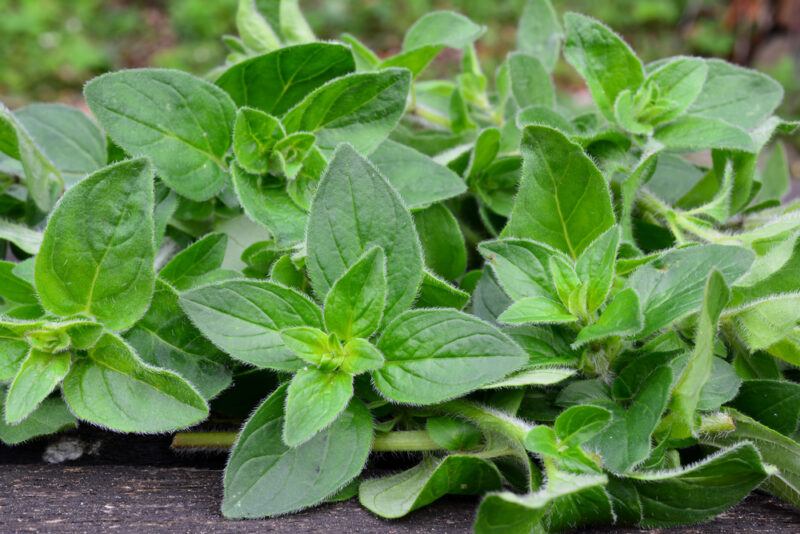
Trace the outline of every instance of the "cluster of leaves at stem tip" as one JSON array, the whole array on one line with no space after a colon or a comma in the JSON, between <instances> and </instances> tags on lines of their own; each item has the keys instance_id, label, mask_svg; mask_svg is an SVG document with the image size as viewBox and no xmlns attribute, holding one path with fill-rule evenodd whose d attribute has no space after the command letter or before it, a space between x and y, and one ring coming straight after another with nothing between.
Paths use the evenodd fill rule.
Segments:
<instances>
[{"instance_id":1,"label":"cluster of leaves at stem tip","mask_svg":"<svg viewBox=\"0 0 800 534\"><path fill-rule=\"evenodd\" d=\"M600 22L572 12L558 18L548 0L529 0L521 14L517 46L495 73L483 72L474 48L485 28L454 12L432 11L410 27L397 54L382 59L351 34L334 42L318 41L294 1L242 0L238 12L239 37L227 36L228 62L204 78L164 68L128 70L99 76L84 87L93 120L73 108L47 103L0 111L0 242L11 260L0 263L0 440L10 445L86 422L120 432L153 433L189 428L214 414L249 417L235 440L225 474L222 512L231 519L273 516L352 496L380 517L399 518L448 494L479 494L476 532L557 531L591 523L661 527L707 521L758 488L800 506L800 384L800 204L781 202L789 187L788 161L779 139L798 126L773 115L783 96L779 84L760 73L714 59L677 56L645 65L619 36ZM556 91L551 73L562 56L583 78L594 103L587 107ZM363 473L371 451L414 451L420 463L388 477ZM435 79L425 70L445 48L460 51L461 62L449 79Z\"/></svg>"}]
</instances>

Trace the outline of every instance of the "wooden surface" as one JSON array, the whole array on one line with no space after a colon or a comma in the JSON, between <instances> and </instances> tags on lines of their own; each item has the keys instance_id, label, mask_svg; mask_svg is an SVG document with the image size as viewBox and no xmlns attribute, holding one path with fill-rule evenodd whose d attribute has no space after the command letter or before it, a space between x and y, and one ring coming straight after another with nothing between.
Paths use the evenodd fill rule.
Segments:
<instances>
[{"instance_id":1,"label":"wooden surface","mask_svg":"<svg viewBox=\"0 0 800 534\"><path fill-rule=\"evenodd\" d=\"M476 501L470 499L447 499L416 512L402 520L389 522L379 519L359 507L357 500L321 506L315 509L276 519L253 521L226 521L219 515L218 508L221 497L221 471L216 469L174 468L134 466L102 466L28 465L4 465L0 477L0 532L78 532L95 533L116 530L122 532L195 532L362 533L469 533ZM800 516L773 500L762 496L754 496L708 525L674 530L674 532L735 533L800 533ZM617 530L613 532L642 532L635 530Z\"/></svg>"}]
</instances>

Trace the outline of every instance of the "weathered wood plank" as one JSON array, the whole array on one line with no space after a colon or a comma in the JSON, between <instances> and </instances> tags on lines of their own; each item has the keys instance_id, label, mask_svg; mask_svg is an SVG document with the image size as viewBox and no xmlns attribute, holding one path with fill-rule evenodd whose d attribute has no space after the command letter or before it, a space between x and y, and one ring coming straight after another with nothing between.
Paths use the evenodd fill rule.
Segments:
<instances>
[{"instance_id":1,"label":"weathered wood plank","mask_svg":"<svg viewBox=\"0 0 800 534\"><path fill-rule=\"evenodd\" d=\"M39 532L92 533L116 530L127 532L261 532L294 533L302 532L351 533L454 533L469 532L476 502L470 499L446 499L399 521L384 521L361 509L356 501L326 505L304 512L276 519L243 522L223 520L218 511L221 494L221 471L216 469L170 468L130 466L4 465L0 474L0 532ZM800 515L774 500L763 496L752 496L745 502L707 525L673 530L688 533L800 533ZM643 532L636 530L617 530L616 532Z\"/></svg>"}]
</instances>

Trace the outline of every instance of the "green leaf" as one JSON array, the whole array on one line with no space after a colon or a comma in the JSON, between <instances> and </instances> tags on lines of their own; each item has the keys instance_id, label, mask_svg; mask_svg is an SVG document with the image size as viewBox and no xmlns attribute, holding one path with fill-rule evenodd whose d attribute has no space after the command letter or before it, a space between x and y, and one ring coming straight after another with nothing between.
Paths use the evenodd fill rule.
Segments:
<instances>
[{"instance_id":1,"label":"green leaf","mask_svg":"<svg viewBox=\"0 0 800 534\"><path fill-rule=\"evenodd\" d=\"M444 204L436 203L425 209L417 211L413 214L415 226L421 242L427 267L442 278L450 280L458 278L465 272L467 264L467 252L465 242L458 221Z\"/></svg>"},{"instance_id":2,"label":"green leaf","mask_svg":"<svg viewBox=\"0 0 800 534\"><path fill-rule=\"evenodd\" d=\"M679 438L688 438L695 434L695 416L702 388L710 378L714 359L714 347L720 314L730 300L730 291L722 275L716 270L712 270L705 285L703 304L699 317L695 338L695 345L691 356L678 381L672 394L672 409L673 419L672 436Z\"/></svg>"},{"instance_id":3,"label":"green leaf","mask_svg":"<svg viewBox=\"0 0 800 534\"><path fill-rule=\"evenodd\" d=\"M227 178L227 170L223 159L231 144L235 105L223 90L205 81L183 72L163 69L140 69L109 73L94 79L85 86L84 92L87 103L98 120L115 143L134 156L145 156L151 159L160 178L170 187L183 196L198 201L209 199L221 190Z\"/></svg>"},{"instance_id":4,"label":"green leaf","mask_svg":"<svg viewBox=\"0 0 800 534\"><path fill-rule=\"evenodd\" d=\"M474 530L477 534L504 533L524 533L549 531L548 524L564 512L563 507L570 513L572 526L600 520L610 521L612 517L610 502L605 497L605 505L600 501L593 502L599 506L587 506L586 497L594 497L597 491L604 496L603 487L608 480L605 475L584 475L556 472L550 474L547 485L537 492L524 495L517 495L506 491L488 494L482 501L478 509ZM553 525L554 530L565 529L567 524Z\"/></svg>"},{"instance_id":5,"label":"green leaf","mask_svg":"<svg viewBox=\"0 0 800 534\"><path fill-rule=\"evenodd\" d=\"M786 381L756 379L744 381L735 400L732 404L736 409L765 425L785 435L790 436L797 430L800 413L800 385Z\"/></svg>"},{"instance_id":6,"label":"green leaf","mask_svg":"<svg viewBox=\"0 0 800 534\"><path fill-rule=\"evenodd\" d=\"M671 150L691 152L706 149L723 149L747 152L755 152L756 148L750 135L744 130L739 127L718 119L691 115L686 115L657 129L653 138Z\"/></svg>"},{"instance_id":7,"label":"green leaf","mask_svg":"<svg viewBox=\"0 0 800 534\"><path fill-rule=\"evenodd\" d=\"M277 142L284 137L283 127L278 119L259 110L252 108L244 107L237 111L233 129L233 149L238 164L248 172L255 174L266 174L270 169L270 157Z\"/></svg>"},{"instance_id":8,"label":"green leaf","mask_svg":"<svg viewBox=\"0 0 800 534\"><path fill-rule=\"evenodd\" d=\"M536 425L525 435L524 442L525 448L529 451L539 455L556 457L560 455L558 440L555 431L552 427L545 425Z\"/></svg>"},{"instance_id":9,"label":"green leaf","mask_svg":"<svg viewBox=\"0 0 800 534\"><path fill-rule=\"evenodd\" d=\"M236 24L238 32L245 46L250 49L257 52L269 51L280 47L281 45L279 37L268 20L260 13L255 0L239 0L236 16Z\"/></svg>"},{"instance_id":10,"label":"green leaf","mask_svg":"<svg viewBox=\"0 0 800 534\"><path fill-rule=\"evenodd\" d=\"M157 279L152 302L148 311L125 335L126 340L146 363L176 372L196 387L202 396L207 399L213 398L231 384L231 372L226 368L224 355L206 339L192 323L180 306L178 292L162 281Z\"/></svg>"},{"instance_id":11,"label":"green leaf","mask_svg":"<svg viewBox=\"0 0 800 534\"><path fill-rule=\"evenodd\" d=\"M278 242L288 246L303 240L307 216L306 212L294 202L287 192L283 181L272 176L261 176L248 173L237 165L232 166L232 180L236 194L245 212L250 219L266 228Z\"/></svg>"},{"instance_id":12,"label":"green leaf","mask_svg":"<svg viewBox=\"0 0 800 534\"><path fill-rule=\"evenodd\" d=\"M281 338L286 346L293 351L296 356L311 364L330 371L336 370L338 362L335 358L338 354L334 353L337 347L331 343L330 336L318 328L299 326L284 329L280 332Z\"/></svg>"},{"instance_id":13,"label":"green leaf","mask_svg":"<svg viewBox=\"0 0 800 534\"><path fill-rule=\"evenodd\" d=\"M384 322L388 322L410 306L415 298L422 276L422 254L411 216L394 190L376 170L350 146L344 145L336 151L320 183L310 212L307 230L308 270L312 285L317 295L323 299L337 279L370 248L376 245L381 246L386 256L387 294Z\"/></svg>"},{"instance_id":14,"label":"green leaf","mask_svg":"<svg viewBox=\"0 0 800 534\"><path fill-rule=\"evenodd\" d=\"M638 335L643 338L700 309L703 297L704 284L711 270L716 269L721 273L727 285L731 285L748 270L755 256L746 249L734 246L712 245L697 246L671 251L662 256L659 262L659 268L649 265L642 266L629 277L629 284L639 295L645 320L645 327Z\"/></svg>"},{"instance_id":15,"label":"green leaf","mask_svg":"<svg viewBox=\"0 0 800 534\"><path fill-rule=\"evenodd\" d=\"M586 286L586 308L589 313L596 311L605 301L611 289L614 280L616 259L620 238L620 231L618 227L614 226L596 239L582 252L577 261L575 267L576 272L582 284Z\"/></svg>"},{"instance_id":16,"label":"green leaf","mask_svg":"<svg viewBox=\"0 0 800 534\"><path fill-rule=\"evenodd\" d=\"M24 180L29 196L41 211L46 213L51 210L64 186L64 182L60 172L31 135L10 110L0 103L0 125L4 138L0 147L5 153L21 162L24 176Z\"/></svg>"},{"instance_id":17,"label":"green leaf","mask_svg":"<svg viewBox=\"0 0 800 534\"><path fill-rule=\"evenodd\" d=\"M8 241L14 244L28 254L36 254L41 246L42 234L25 226L13 223L4 219L0 218L0 240Z\"/></svg>"},{"instance_id":18,"label":"green leaf","mask_svg":"<svg viewBox=\"0 0 800 534\"><path fill-rule=\"evenodd\" d=\"M759 452L751 443L743 442L724 449L696 464L671 471L634 473L627 475L626 479L636 491L640 505L642 519L640 525L647 528L668 527L697 523L713 517L735 505L763 482L770 473L763 463Z\"/></svg>"},{"instance_id":19,"label":"green leaf","mask_svg":"<svg viewBox=\"0 0 800 534\"><path fill-rule=\"evenodd\" d=\"M322 317L319 308L303 294L281 285L265 281L241 280L228 280L197 288L182 294L180 298L181 306L198 329L218 347L235 358L259 367L281 370L296 370L304 365L283 342L280 335L282 329L297 326L322 327Z\"/></svg>"},{"instance_id":20,"label":"green leaf","mask_svg":"<svg viewBox=\"0 0 800 534\"><path fill-rule=\"evenodd\" d=\"M559 56L561 43L564 38L563 30L550 0L528 0L525 5L519 23L517 34L517 49L539 59L548 71L553 71Z\"/></svg>"},{"instance_id":21,"label":"green leaf","mask_svg":"<svg viewBox=\"0 0 800 534\"><path fill-rule=\"evenodd\" d=\"M351 143L361 154L369 154L382 143L397 124L405 109L411 76L408 70L392 68L372 73L354 73L337 78L309 94L283 117L282 121L287 133L302 131L316 133L318 147L324 151L333 151L339 143Z\"/></svg>"},{"instance_id":22,"label":"green leaf","mask_svg":"<svg viewBox=\"0 0 800 534\"><path fill-rule=\"evenodd\" d=\"M61 104L37 104L28 105L17 110L14 114L46 156L61 173L68 186L74 184L86 175L106 165L107 159L106 137L96 125L79 109Z\"/></svg>"},{"instance_id":23,"label":"green leaf","mask_svg":"<svg viewBox=\"0 0 800 534\"><path fill-rule=\"evenodd\" d=\"M689 110L691 114L725 121L746 130L756 127L772 114L783 98L784 88L773 79L759 72L734 65L719 59L707 59L706 63L708 67L707 78L699 96Z\"/></svg>"},{"instance_id":24,"label":"green leaf","mask_svg":"<svg viewBox=\"0 0 800 534\"><path fill-rule=\"evenodd\" d=\"M369 249L336 280L325 298L324 311L325 324L329 332L334 333L344 340L348 340L354 337L369 337L376 332L381 323L386 302L387 283L386 278L386 262L382 247L376 246Z\"/></svg>"},{"instance_id":25,"label":"green leaf","mask_svg":"<svg viewBox=\"0 0 800 534\"><path fill-rule=\"evenodd\" d=\"M368 457L373 437L371 417L368 411L360 401L353 399L347 409L327 428L297 448L288 448L281 439L287 386L282 386L265 400L245 424L231 454L225 473L222 513L227 518L253 518L279 515L296 511L316 505L345 485L360 473Z\"/></svg>"},{"instance_id":26,"label":"green leaf","mask_svg":"<svg viewBox=\"0 0 800 534\"><path fill-rule=\"evenodd\" d=\"M443 458L426 457L415 467L388 477L374 478L362 482L359 488L359 502L366 508L381 517L392 519L402 517L437 500L447 494L466 495L480 494L485 491L500 489L502 483L501 474L492 463L478 457L466 455L449 455Z\"/></svg>"},{"instance_id":27,"label":"green leaf","mask_svg":"<svg viewBox=\"0 0 800 534\"><path fill-rule=\"evenodd\" d=\"M759 487L795 506L800 506L800 445L795 441L734 410L727 409L727 413L733 418L735 427L733 431L702 436L703 443L713 445L717 447L730 447L738 445L744 441L749 442L756 446L764 461L778 468L778 472L773 474Z\"/></svg>"},{"instance_id":28,"label":"green leaf","mask_svg":"<svg viewBox=\"0 0 800 534\"><path fill-rule=\"evenodd\" d=\"M552 324L571 323L575 322L579 319L570 313L560 302L541 297L527 297L520 300L516 301L498 317L498 321L507 324Z\"/></svg>"},{"instance_id":29,"label":"green leaf","mask_svg":"<svg viewBox=\"0 0 800 534\"><path fill-rule=\"evenodd\" d=\"M66 193L50 217L35 265L35 284L43 306L52 313L63 316L86 314L95 317L111 329L122 330L136 322L146 311L152 294L155 275L153 269L154 254L153 231L153 173L146 160L138 159L114 164L89 176Z\"/></svg>"},{"instance_id":30,"label":"green leaf","mask_svg":"<svg viewBox=\"0 0 800 534\"><path fill-rule=\"evenodd\" d=\"M390 139L386 139L369 156L370 161L376 166L378 170L398 192L409 209L418 209L463 194L467 188L462 179L447 167L436 162L431 158L410 147L401 144Z\"/></svg>"},{"instance_id":31,"label":"green leaf","mask_svg":"<svg viewBox=\"0 0 800 534\"><path fill-rule=\"evenodd\" d=\"M435 275L426 270L424 274L418 297L415 304L417 307L440 308L453 308L459 310L463 309L470 300L470 294L439 278Z\"/></svg>"},{"instance_id":32,"label":"green leaf","mask_svg":"<svg viewBox=\"0 0 800 534\"><path fill-rule=\"evenodd\" d=\"M16 445L37 437L76 427L77 421L62 400L54 397L45 399L34 412L17 425L8 425L4 420L0 418L0 441L8 445ZM0 409L3 409L5 395L0 390Z\"/></svg>"},{"instance_id":33,"label":"green leaf","mask_svg":"<svg viewBox=\"0 0 800 534\"><path fill-rule=\"evenodd\" d=\"M287 390L285 417L282 434L284 443L290 447L295 448L306 442L332 423L347 406L353 395L353 379L351 375L343 372L328 372L311 368L299 370L293 377Z\"/></svg>"},{"instance_id":34,"label":"green leaf","mask_svg":"<svg viewBox=\"0 0 800 534\"><path fill-rule=\"evenodd\" d=\"M18 331L16 321L10 321L4 319L0 321L0 381L4 382L11 381L17 373L22 362L30 350L29 345L23 337L24 333Z\"/></svg>"},{"instance_id":35,"label":"green leaf","mask_svg":"<svg viewBox=\"0 0 800 534\"><path fill-rule=\"evenodd\" d=\"M159 277L168 283L178 291L184 291L199 285L209 274L222 266L228 240L227 235L220 233L211 233L206 235L175 255L159 272Z\"/></svg>"},{"instance_id":36,"label":"green leaf","mask_svg":"<svg viewBox=\"0 0 800 534\"><path fill-rule=\"evenodd\" d=\"M626 89L636 90L644 80L644 74L641 62L632 50L617 34L601 23L588 17L574 13L567 13L564 17L566 29L565 58L585 80L595 102L602 113L609 119L613 118L613 105L619 93Z\"/></svg>"},{"instance_id":37,"label":"green leaf","mask_svg":"<svg viewBox=\"0 0 800 534\"><path fill-rule=\"evenodd\" d=\"M643 328L644 324L639 298L635 291L629 288L617 294L603 311L597 321L581 329L572 346L576 348L591 342L614 336L630 336L635 334Z\"/></svg>"},{"instance_id":38,"label":"green leaf","mask_svg":"<svg viewBox=\"0 0 800 534\"><path fill-rule=\"evenodd\" d=\"M406 51L432 45L441 46L457 49L461 49L469 45L479 38L485 32L486 28L476 24L463 15L450 11L434 11L426 14L419 19L406 31L402 46L402 50Z\"/></svg>"},{"instance_id":39,"label":"green leaf","mask_svg":"<svg viewBox=\"0 0 800 534\"><path fill-rule=\"evenodd\" d=\"M657 122L665 122L676 118L683 114L698 98L703 88L708 72L707 64L704 59L689 57L678 57L665 62L649 74L645 83L653 85L658 88L658 95L666 110L654 117Z\"/></svg>"},{"instance_id":40,"label":"green leaf","mask_svg":"<svg viewBox=\"0 0 800 534\"><path fill-rule=\"evenodd\" d=\"M541 62L535 57L522 53L512 53L508 59L508 69L511 87L511 93L518 107L523 108L531 106L542 106L551 109L555 103L555 90L549 74Z\"/></svg>"},{"instance_id":41,"label":"green leaf","mask_svg":"<svg viewBox=\"0 0 800 534\"><path fill-rule=\"evenodd\" d=\"M611 411L597 406L585 405L587 406L573 406L567 409L556 418L554 426L555 434L562 443L568 446L580 445L589 440L608 426L612 418Z\"/></svg>"},{"instance_id":42,"label":"green leaf","mask_svg":"<svg viewBox=\"0 0 800 534\"><path fill-rule=\"evenodd\" d=\"M373 345L365 339L359 338L354 338L347 341L343 348L345 356L341 366L341 370L352 375L356 375L380 369L383 365L385 361L381 352Z\"/></svg>"},{"instance_id":43,"label":"green leaf","mask_svg":"<svg viewBox=\"0 0 800 534\"><path fill-rule=\"evenodd\" d=\"M504 379L484 387L483 389L493 389L511 387L536 386L548 386L560 383L577 374L577 370L566 368L533 366L533 367L519 371L510 375ZM514 340L519 342L518 338Z\"/></svg>"},{"instance_id":44,"label":"green leaf","mask_svg":"<svg viewBox=\"0 0 800 534\"><path fill-rule=\"evenodd\" d=\"M387 326L377 344L385 358L385 365L373 375L376 387L385 397L398 402L416 404L432 404L460 396L500 379L524 365L528 359L522 350L509 338L497 329L475 317L453 310L411 310L398 317Z\"/></svg>"},{"instance_id":45,"label":"green leaf","mask_svg":"<svg viewBox=\"0 0 800 534\"><path fill-rule=\"evenodd\" d=\"M432 441L444 449L455 451L462 451L476 449L480 446L482 439L482 435L479 429L473 425L465 421L446 416L439 417L431 417L427 419L425 428Z\"/></svg>"},{"instance_id":46,"label":"green leaf","mask_svg":"<svg viewBox=\"0 0 800 534\"><path fill-rule=\"evenodd\" d=\"M37 304L38 300L33 286L27 281L15 275L13 271L16 264L8 261L0 261L0 295L4 300L22 304Z\"/></svg>"},{"instance_id":47,"label":"green leaf","mask_svg":"<svg viewBox=\"0 0 800 534\"><path fill-rule=\"evenodd\" d=\"M617 473L622 473L628 471L647 458L651 450L651 435L661 420L661 416L668 404L673 378L673 373L668 366L660 366L655 369L641 382L641 386L627 407L612 402L600 401L590 402L612 411L612 421L603 431L589 442L590 447L595 448L600 454L607 469Z\"/></svg>"},{"instance_id":48,"label":"green leaf","mask_svg":"<svg viewBox=\"0 0 800 534\"><path fill-rule=\"evenodd\" d=\"M745 343L754 351L768 348L791 334L800 321L800 296L796 293L785 294L773 296L750 304L742 310L737 312L734 317L739 330Z\"/></svg>"},{"instance_id":49,"label":"green leaf","mask_svg":"<svg viewBox=\"0 0 800 534\"><path fill-rule=\"evenodd\" d=\"M492 269L504 290L512 299L519 300L528 297L545 297L555 301L558 297L552 282L549 267L550 257L562 254L548 245L531 240L525 239L506 238L479 244L478 249Z\"/></svg>"},{"instance_id":50,"label":"green leaf","mask_svg":"<svg viewBox=\"0 0 800 534\"><path fill-rule=\"evenodd\" d=\"M279 25L281 33L284 39L290 43L294 43L311 42L316 40L314 33L303 15L299 5L299 0L281 0L279 3Z\"/></svg>"},{"instance_id":51,"label":"green leaf","mask_svg":"<svg viewBox=\"0 0 800 534\"><path fill-rule=\"evenodd\" d=\"M59 384L70 369L71 361L71 354L67 352L52 354L33 349L23 361L21 366L9 387L5 403L4 419L6 423L11 425L18 424L36 410L40 404Z\"/></svg>"},{"instance_id":52,"label":"green leaf","mask_svg":"<svg viewBox=\"0 0 800 534\"><path fill-rule=\"evenodd\" d=\"M790 190L791 175L785 148L783 142L777 141L768 155L762 174L761 188L752 203L757 204L770 201L780 201Z\"/></svg>"},{"instance_id":53,"label":"green leaf","mask_svg":"<svg viewBox=\"0 0 800 534\"><path fill-rule=\"evenodd\" d=\"M521 149L524 160L521 186L509 222L503 232L503 237L517 237L534 239L554 247L576 258L600 235L614 225L614 218L609 191L604 177L583 150L558 131L544 126L529 126L524 129Z\"/></svg>"},{"instance_id":54,"label":"green leaf","mask_svg":"<svg viewBox=\"0 0 800 534\"><path fill-rule=\"evenodd\" d=\"M76 360L62 383L63 395L72 412L82 420L120 432L152 433L165 432L191 426L205 419L208 415L208 405L193 387L173 372L150 367L140 360L131 347L115 335L106 333L84 357Z\"/></svg>"},{"instance_id":55,"label":"green leaf","mask_svg":"<svg viewBox=\"0 0 800 534\"><path fill-rule=\"evenodd\" d=\"M331 80L350 73L356 69L351 52L346 46L333 43L311 43L287 47L237 63L224 72L215 83L228 93L238 107L251 107L276 116L281 116L305 98L308 94Z\"/></svg>"}]
</instances>

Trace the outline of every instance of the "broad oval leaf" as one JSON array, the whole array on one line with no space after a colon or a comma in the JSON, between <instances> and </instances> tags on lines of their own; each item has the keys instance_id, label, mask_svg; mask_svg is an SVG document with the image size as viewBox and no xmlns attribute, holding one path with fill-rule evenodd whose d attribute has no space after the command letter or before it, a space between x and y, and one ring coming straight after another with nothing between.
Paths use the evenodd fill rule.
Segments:
<instances>
[{"instance_id":1,"label":"broad oval leaf","mask_svg":"<svg viewBox=\"0 0 800 534\"><path fill-rule=\"evenodd\" d=\"M111 329L121 330L130 326L143 315L147 308L153 291L155 275L154 270L153 174L149 163L144 158L122 162L105 168L89 176L67 192L51 215L35 265L35 284L43 306L52 313L63 316L83 314L95 317Z\"/></svg>"},{"instance_id":2,"label":"broad oval leaf","mask_svg":"<svg viewBox=\"0 0 800 534\"><path fill-rule=\"evenodd\" d=\"M86 356L76 360L63 382L62 389L65 401L76 416L91 423L120 432L154 433L171 431L193 425L208 417L208 408L206 402L194 388L175 373L151 367L140 360L131 347L115 335L106 332L88 352Z\"/></svg>"},{"instance_id":3,"label":"broad oval leaf","mask_svg":"<svg viewBox=\"0 0 800 534\"><path fill-rule=\"evenodd\" d=\"M389 68L378 72L349 74L332 81L312 92L288 112L282 121L287 133L306 131L316 134L318 147L325 151L333 151L339 143L351 143L361 154L369 154L383 141L396 126L405 109L410 85L410 72L404 69Z\"/></svg>"},{"instance_id":4,"label":"broad oval leaf","mask_svg":"<svg viewBox=\"0 0 800 534\"><path fill-rule=\"evenodd\" d=\"M386 397L395 401L413 404L432 404L454 398L497 381L526 364L529 358L511 339L494 327L473 316L453 310L422 310L409 311L398 317L386 327L377 345L385 357L385 365L373 375L376 387Z\"/></svg>"},{"instance_id":5,"label":"broad oval leaf","mask_svg":"<svg viewBox=\"0 0 800 534\"><path fill-rule=\"evenodd\" d=\"M237 63L224 72L215 83L228 93L238 107L253 107L271 115L281 116L315 89L329 81L355 71L355 66L352 54L347 47L339 44L319 42L286 47Z\"/></svg>"},{"instance_id":6,"label":"broad oval leaf","mask_svg":"<svg viewBox=\"0 0 800 534\"><path fill-rule=\"evenodd\" d=\"M391 476L366 480L359 486L359 502L370 511L384 518L398 518L427 505L448 494L471 495L487 491L500 489L502 482L501 474L491 462L475 456L465 455L450 455L441 459L427 456L417 466Z\"/></svg>"},{"instance_id":7,"label":"broad oval leaf","mask_svg":"<svg viewBox=\"0 0 800 534\"><path fill-rule=\"evenodd\" d=\"M433 11L425 15L415 22L407 31L404 38L402 47L404 51L412 50L427 46L444 46L456 49L461 49L468 46L480 37L485 31L485 27L476 24L463 15L450 11Z\"/></svg>"},{"instance_id":8,"label":"broad oval leaf","mask_svg":"<svg viewBox=\"0 0 800 534\"><path fill-rule=\"evenodd\" d=\"M321 180L311 208L307 229L308 269L313 288L319 297L324 298L335 281L370 248L377 245L383 249L386 258L387 294L384 321L388 322L410 306L414 300L423 274L422 255L412 218L396 192L372 165L347 144L337 150L325 174Z\"/></svg>"},{"instance_id":9,"label":"broad oval leaf","mask_svg":"<svg viewBox=\"0 0 800 534\"><path fill-rule=\"evenodd\" d=\"M245 424L231 454L225 473L222 512L227 518L253 518L273 516L293 512L316 505L342 487L360 473L368 457L373 437L371 416L362 403L355 398L332 425L297 448L289 448L281 440L287 386L282 386L268 397Z\"/></svg>"},{"instance_id":10,"label":"broad oval leaf","mask_svg":"<svg viewBox=\"0 0 800 534\"><path fill-rule=\"evenodd\" d=\"M516 237L533 239L552 246L575 258L601 234L613 226L615 221L608 187L604 177L580 146L573 143L562 133L549 127L534 125L524 128L521 149L524 159L521 185L510 219L502 235L506 237Z\"/></svg>"},{"instance_id":11,"label":"broad oval leaf","mask_svg":"<svg viewBox=\"0 0 800 534\"><path fill-rule=\"evenodd\" d=\"M51 354L38 350L32 349L21 365L19 370L9 387L5 403L4 418L7 424L18 424L36 410L40 404L59 384L69 371L71 363L71 354L67 352Z\"/></svg>"},{"instance_id":12,"label":"broad oval leaf","mask_svg":"<svg viewBox=\"0 0 800 534\"><path fill-rule=\"evenodd\" d=\"M308 298L297 291L272 282L251 280L229 280L200 287L182 294L180 298L181 306L198 329L218 347L235 358L259 367L283 370L296 370L305 365L284 343L280 335L280 330L291 327L302 326L322 327L322 317L319 308Z\"/></svg>"},{"instance_id":13,"label":"broad oval leaf","mask_svg":"<svg viewBox=\"0 0 800 534\"><path fill-rule=\"evenodd\" d=\"M180 71L164 69L136 69L105 74L89 82L84 90L87 103L98 120L115 143L134 156L146 156L151 159L161 179L178 193L196 201L209 199L221 190L227 177L227 167L223 159L231 144L235 106L226 93L209 82Z\"/></svg>"}]
</instances>

